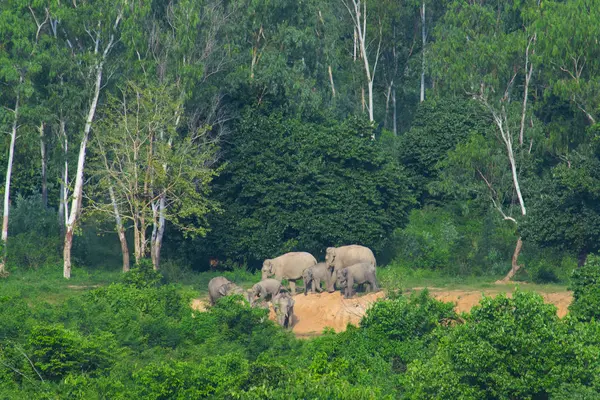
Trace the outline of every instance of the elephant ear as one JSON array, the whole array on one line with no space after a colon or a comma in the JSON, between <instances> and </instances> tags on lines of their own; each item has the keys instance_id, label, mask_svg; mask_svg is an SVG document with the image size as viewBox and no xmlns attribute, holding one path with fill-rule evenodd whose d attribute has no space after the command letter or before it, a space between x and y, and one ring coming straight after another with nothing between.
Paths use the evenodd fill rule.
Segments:
<instances>
[{"instance_id":1,"label":"elephant ear","mask_svg":"<svg viewBox=\"0 0 600 400\"><path fill-rule=\"evenodd\" d=\"M229 284L226 284L219 287L218 292L220 295L225 296L227 295L229 287Z\"/></svg>"}]
</instances>

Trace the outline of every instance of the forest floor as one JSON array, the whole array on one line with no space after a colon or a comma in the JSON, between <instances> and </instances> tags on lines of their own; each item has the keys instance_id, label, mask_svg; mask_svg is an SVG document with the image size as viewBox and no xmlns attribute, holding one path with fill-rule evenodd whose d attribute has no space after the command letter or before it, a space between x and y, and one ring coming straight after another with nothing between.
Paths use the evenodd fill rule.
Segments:
<instances>
[{"instance_id":1,"label":"forest floor","mask_svg":"<svg viewBox=\"0 0 600 400\"><path fill-rule=\"evenodd\" d=\"M368 308L377 300L386 296L385 290L375 293L360 294L350 299L344 299L340 292L303 295L299 294L294 297L295 303L294 307L295 319L293 331L297 337L302 338L312 337L321 334L326 327L339 332L345 330L348 324L357 325ZM542 295L545 302L553 304L557 307L557 315L562 318L567 314L569 305L572 299L572 293L559 286L531 285L524 283L517 285L499 285L481 289L466 288L454 289L430 287L426 288L432 296L441 301L454 303L457 312L467 312L480 301L483 295L494 297L504 292L509 298L517 286L522 290L535 291ZM207 299L204 297L193 300L192 308L203 311L207 308ZM424 289L423 287L416 287L405 291L405 293L418 292ZM271 309L270 318L274 320L275 314Z\"/></svg>"}]
</instances>

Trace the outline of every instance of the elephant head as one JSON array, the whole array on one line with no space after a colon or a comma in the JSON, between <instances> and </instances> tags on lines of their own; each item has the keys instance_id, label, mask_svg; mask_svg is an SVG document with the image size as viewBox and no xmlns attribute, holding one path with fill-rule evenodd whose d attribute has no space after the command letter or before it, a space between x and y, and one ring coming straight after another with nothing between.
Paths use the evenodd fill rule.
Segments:
<instances>
[{"instance_id":1,"label":"elephant head","mask_svg":"<svg viewBox=\"0 0 600 400\"><path fill-rule=\"evenodd\" d=\"M294 301L292 297L287 293L282 293L284 294L277 295L273 302L274 310L276 314L279 325L286 328L292 326L293 311Z\"/></svg>"},{"instance_id":2,"label":"elephant head","mask_svg":"<svg viewBox=\"0 0 600 400\"><path fill-rule=\"evenodd\" d=\"M273 266L272 259L268 259L263 262L262 270L261 268L262 277L261 280L265 280L266 279L273 274Z\"/></svg>"},{"instance_id":3,"label":"elephant head","mask_svg":"<svg viewBox=\"0 0 600 400\"><path fill-rule=\"evenodd\" d=\"M313 271L312 268L309 268L303 271L303 279L305 288L304 293L306 296L307 294L309 285L312 281L314 279L313 275Z\"/></svg>"},{"instance_id":4,"label":"elephant head","mask_svg":"<svg viewBox=\"0 0 600 400\"><path fill-rule=\"evenodd\" d=\"M347 281L348 269L345 268L337 271L337 276L336 285L340 288L345 288L347 285Z\"/></svg>"},{"instance_id":5,"label":"elephant head","mask_svg":"<svg viewBox=\"0 0 600 400\"><path fill-rule=\"evenodd\" d=\"M326 254L325 261L329 268L334 268L336 255L335 248L333 247L328 247L326 250Z\"/></svg>"}]
</instances>

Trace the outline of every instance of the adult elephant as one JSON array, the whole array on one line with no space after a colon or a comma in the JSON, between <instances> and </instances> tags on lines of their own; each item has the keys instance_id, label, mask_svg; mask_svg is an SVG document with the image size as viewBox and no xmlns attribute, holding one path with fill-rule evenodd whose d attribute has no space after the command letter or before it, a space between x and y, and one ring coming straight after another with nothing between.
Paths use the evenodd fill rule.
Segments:
<instances>
[{"instance_id":1,"label":"adult elephant","mask_svg":"<svg viewBox=\"0 0 600 400\"><path fill-rule=\"evenodd\" d=\"M208 285L210 304L214 305L219 298L235 294L242 294L250 302L250 297L246 291L234 283L230 281L226 278L221 276L219 276L210 280Z\"/></svg>"},{"instance_id":2,"label":"adult elephant","mask_svg":"<svg viewBox=\"0 0 600 400\"><path fill-rule=\"evenodd\" d=\"M336 275L337 271L358 263L369 263L376 267L376 260L372 250L367 247L359 245L346 245L348 246L332 247L327 248L325 261L330 269L331 276L330 283L328 287L328 292L333 292L336 279Z\"/></svg>"},{"instance_id":3,"label":"adult elephant","mask_svg":"<svg viewBox=\"0 0 600 400\"><path fill-rule=\"evenodd\" d=\"M345 298L350 298L353 294L353 288L354 284L368 284L369 288L368 291L378 291L379 289L376 277L375 266L370 263L358 263L337 271L337 281L336 283L343 292Z\"/></svg>"},{"instance_id":4,"label":"adult elephant","mask_svg":"<svg viewBox=\"0 0 600 400\"><path fill-rule=\"evenodd\" d=\"M274 275L277 280L282 281L284 278L288 280L292 295L295 295L296 280L301 279L304 270L318 263L317 260L310 253L304 252L289 252L273 259L266 259L264 262L261 270L262 274L262 281Z\"/></svg>"}]
</instances>

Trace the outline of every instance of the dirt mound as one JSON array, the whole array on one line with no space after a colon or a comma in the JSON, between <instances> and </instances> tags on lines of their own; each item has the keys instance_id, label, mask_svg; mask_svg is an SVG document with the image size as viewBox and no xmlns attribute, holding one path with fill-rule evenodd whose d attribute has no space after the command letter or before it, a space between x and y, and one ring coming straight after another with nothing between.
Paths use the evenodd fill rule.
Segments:
<instances>
[{"instance_id":1,"label":"dirt mound","mask_svg":"<svg viewBox=\"0 0 600 400\"><path fill-rule=\"evenodd\" d=\"M385 292L381 292L364 294L350 299L344 299L340 292L303 295L299 294L293 297L295 301L294 312L295 316L293 331L297 337L310 337L318 335L326 328L331 328L338 332L345 330L348 323L357 325L368 308L377 300L385 297ZM513 294L507 290L496 289L474 290L450 290L432 288L428 289L432 296L441 301L455 303L457 312L467 312L481 300L483 292L487 296L494 297L501 293L506 293L509 297ZM558 308L557 313L559 317L565 316L572 299L571 292L562 291L553 293L540 293L546 302L553 304ZM206 311L208 304L208 299L195 299L192 303L192 308L199 311ZM271 307L270 319L275 320L275 314ZM417 288L413 291L420 291L422 288Z\"/></svg>"},{"instance_id":2,"label":"dirt mound","mask_svg":"<svg viewBox=\"0 0 600 400\"><path fill-rule=\"evenodd\" d=\"M348 323L357 325L368 308L376 301L381 298L385 297L385 293L382 291L375 293L369 293L346 300L340 292L328 293L310 294L306 296L302 294L294 297L295 302L294 309L294 313L296 317L293 332L299 336L310 336L321 333L325 327L333 328L337 332L345 330Z\"/></svg>"}]
</instances>

